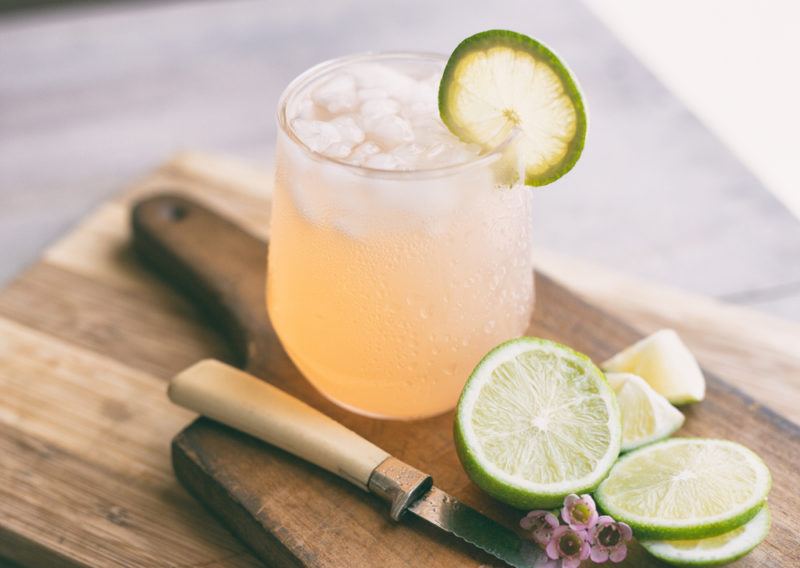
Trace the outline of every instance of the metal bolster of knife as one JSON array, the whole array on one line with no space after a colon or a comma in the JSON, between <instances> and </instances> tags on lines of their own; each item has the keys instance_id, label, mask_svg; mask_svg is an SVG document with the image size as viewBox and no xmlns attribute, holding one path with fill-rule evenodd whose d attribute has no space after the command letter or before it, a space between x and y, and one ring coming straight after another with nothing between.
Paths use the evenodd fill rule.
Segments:
<instances>
[{"instance_id":1,"label":"metal bolster of knife","mask_svg":"<svg viewBox=\"0 0 800 568\"><path fill-rule=\"evenodd\" d=\"M368 490L390 504L390 517L397 522L409 506L425 494L432 486L432 477L401 461L390 456L378 465L371 474L368 481Z\"/></svg>"}]
</instances>

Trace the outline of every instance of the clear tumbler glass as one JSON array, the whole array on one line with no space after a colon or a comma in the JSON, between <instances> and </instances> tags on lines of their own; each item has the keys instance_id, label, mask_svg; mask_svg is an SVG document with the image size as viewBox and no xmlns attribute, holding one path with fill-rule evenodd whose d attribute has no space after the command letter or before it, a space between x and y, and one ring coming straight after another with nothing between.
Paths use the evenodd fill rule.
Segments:
<instances>
[{"instance_id":1,"label":"clear tumbler glass","mask_svg":"<svg viewBox=\"0 0 800 568\"><path fill-rule=\"evenodd\" d=\"M505 187L495 181L504 157L500 151L475 157L466 163L406 171L389 171L353 165L317 152L305 145L291 127L291 119L308 88L354 64L374 61L423 76L442 71L446 58L437 55L391 53L345 57L318 65L296 78L285 91L279 103L275 190L273 199L267 285L268 310L273 325L288 355L310 382L330 400L352 411L373 417L406 420L433 416L452 409L470 372L486 352L502 341L522 335L528 326L534 300L531 248L531 192L523 186Z\"/></svg>"}]
</instances>

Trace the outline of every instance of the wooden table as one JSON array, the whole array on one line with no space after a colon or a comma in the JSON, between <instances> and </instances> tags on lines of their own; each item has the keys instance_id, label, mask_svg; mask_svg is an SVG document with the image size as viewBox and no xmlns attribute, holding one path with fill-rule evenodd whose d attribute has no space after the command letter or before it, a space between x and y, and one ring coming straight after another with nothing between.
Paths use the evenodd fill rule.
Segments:
<instances>
[{"instance_id":1,"label":"wooden table","mask_svg":"<svg viewBox=\"0 0 800 568\"><path fill-rule=\"evenodd\" d=\"M129 249L128 206L133 197L169 187L190 194L224 212L260 237L266 237L271 176L226 159L194 154L181 156L90 215L79 227L48 249L43 258L0 293L0 420L2 424L0 439L0 555L29 566L252 566L257 561L176 483L169 462L169 440L193 416L166 401L164 379L203 356L229 357L219 339L187 303L140 266ZM637 282L540 249L539 266L601 306L648 332L666 324L678 329L706 367L739 385L755 398L799 422L800 374L800 326L747 310ZM171 341L156 340L167 331Z\"/></svg>"}]
</instances>

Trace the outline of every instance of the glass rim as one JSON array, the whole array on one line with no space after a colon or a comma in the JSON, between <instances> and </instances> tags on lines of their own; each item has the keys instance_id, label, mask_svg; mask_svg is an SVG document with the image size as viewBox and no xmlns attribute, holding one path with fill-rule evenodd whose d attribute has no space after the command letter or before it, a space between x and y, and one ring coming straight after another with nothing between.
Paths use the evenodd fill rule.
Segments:
<instances>
[{"instance_id":1,"label":"glass rim","mask_svg":"<svg viewBox=\"0 0 800 568\"><path fill-rule=\"evenodd\" d=\"M350 163L338 158L328 156L309 147L297 136L288 122L287 109L294 96L311 82L323 74L352 63L397 59L434 61L443 63L447 61L446 55L430 52L421 52L391 51L379 52L369 51L344 56L327 60L310 67L292 80L284 90L279 99L277 111L277 121L281 131L312 160L336 165L359 175L371 177L393 179L437 177L455 174L477 167L493 163L500 157L507 146L516 136L516 129L498 146L467 161L437 167L403 170L391 170L375 168Z\"/></svg>"}]
</instances>

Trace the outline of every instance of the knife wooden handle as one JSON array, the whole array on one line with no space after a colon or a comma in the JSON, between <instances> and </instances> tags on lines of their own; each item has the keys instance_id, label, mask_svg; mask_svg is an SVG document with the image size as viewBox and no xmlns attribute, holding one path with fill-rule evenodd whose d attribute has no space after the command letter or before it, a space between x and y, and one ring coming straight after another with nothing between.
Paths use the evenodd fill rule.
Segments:
<instances>
[{"instance_id":1,"label":"knife wooden handle","mask_svg":"<svg viewBox=\"0 0 800 568\"><path fill-rule=\"evenodd\" d=\"M391 456L386 452L322 413L270 384L242 371L215 360L204 360L176 375L169 383L168 396L175 403L265 441L329 471L366 490L374 470Z\"/></svg>"}]
</instances>

